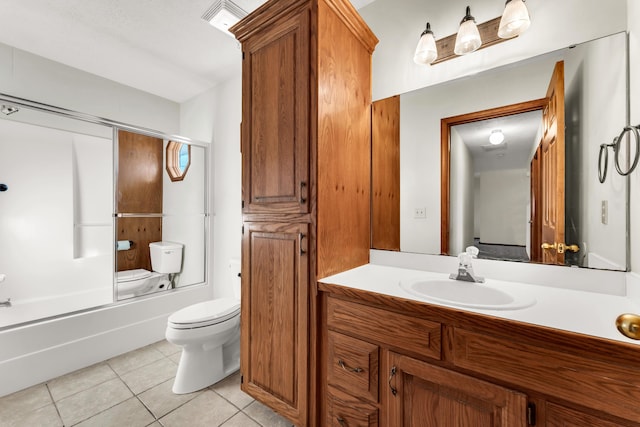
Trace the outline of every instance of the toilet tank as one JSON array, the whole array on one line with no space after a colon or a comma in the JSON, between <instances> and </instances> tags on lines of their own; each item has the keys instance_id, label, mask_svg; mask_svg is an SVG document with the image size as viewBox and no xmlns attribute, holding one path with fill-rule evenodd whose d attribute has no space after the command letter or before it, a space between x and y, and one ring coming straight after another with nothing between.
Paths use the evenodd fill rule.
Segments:
<instances>
[{"instance_id":1,"label":"toilet tank","mask_svg":"<svg viewBox=\"0 0 640 427\"><path fill-rule=\"evenodd\" d=\"M153 242L149 244L152 270L159 273L179 273L181 270L183 245L179 243L162 241L160 242Z\"/></svg>"}]
</instances>

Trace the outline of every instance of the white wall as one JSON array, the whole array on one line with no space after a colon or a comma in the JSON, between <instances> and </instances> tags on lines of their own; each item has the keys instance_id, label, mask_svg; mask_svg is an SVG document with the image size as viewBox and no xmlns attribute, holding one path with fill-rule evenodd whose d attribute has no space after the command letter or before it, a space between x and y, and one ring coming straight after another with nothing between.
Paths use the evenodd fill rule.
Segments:
<instances>
[{"instance_id":1,"label":"white wall","mask_svg":"<svg viewBox=\"0 0 640 427\"><path fill-rule=\"evenodd\" d=\"M474 202L474 183L475 185L473 158L468 148L455 128L451 128L451 141L450 200L450 254L457 254L465 251L466 247L473 245L474 218L476 214Z\"/></svg>"},{"instance_id":2,"label":"white wall","mask_svg":"<svg viewBox=\"0 0 640 427\"><path fill-rule=\"evenodd\" d=\"M211 163L212 175L210 185L210 199L212 216L210 265L209 280L213 285L213 297L234 297L232 284L236 283L229 268L229 260L239 260L241 256L242 221L241 210L241 156L240 149L241 97L241 76L238 76L181 105L181 131L195 138L212 140Z\"/></svg>"},{"instance_id":3,"label":"white wall","mask_svg":"<svg viewBox=\"0 0 640 427\"><path fill-rule=\"evenodd\" d=\"M440 252L440 123L443 118L541 98L545 96L554 65L560 54L538 61L530 62L516 70L508 67L493 72L489 75L483 74L446 83L405 93L400 98L400 134L401 142L400 163L401 203L400 207L401 225L401 250L435 254ZM413 208L427 206L427 219L415 220L413 216Z\"/></svg>"},{"instance_id":4,"label":"white wall","mask_svg":"<svg viewBox=\"0 0 640 427\"><path fill-rule=\"evenodd\" d=\"M640 3L636 0L627 0L628 10L628 24L630 44L630 123L633 125L640 125L640 97L636 95L640 92ZM632 174L630 179L631 183L630 187L631 199L630 197L631 225L630 229L631 251L631 268L633 272L640 273L640 171L637 171Z\"/></svg>"},{"instance_id":5,"label":"white wall","mask_svg":"<svg viewBox=\"0 0 640 427\"><path fill-rule=\"evenodd\" d=\"M626 262L626 247L625 243L626 225L622 218L626 218L626 179L615 172L613 151L609 148L609 164L607 177L604 183L598 181L598 160L600 144L609 143L620 133L626 124L627 91L625 78L620 78L627 65L625 55L611 55L611 52L624 52L626 48L626 34L620 34L613 37L602 38L569 50L565 66L566 154L566 187L581 190L577 192L567 192L566 241L578 244L583 250L581 255L588 258L576 260L582 265L589 266L589 259L607 260L608 268L624 269ZM609 219L606 224L601 221L601 203L607 202Z\"/></svg>"},{"instance_id":6,"label":"white wall","mask_svg":"<svg viewBox=\"0 0 640 427\"><path fill-rule=\"evenodd\" d=\"M516 39L458 58L431 67L414 65L412 58L420 33L429 21L437 39L456 33L468 2L461 0L452 0L445 2L417 0L377 0L359 11L365 20L380 40L373 56L373 100L380 99L437 83L472 74L606 35L626 30L627 26L626 3L632 4L632 0L593 0L527 1L532 23L528 31ZM504 7L504 2L492 0L479 0L472 4L472 14L479 24L501 15Z\"/></svg>"},{"instance_id":7,"label":"white wall","mask_svg":"<svg viewBox=\"0 0 640 427\"><path fill-rule=\"evenodd\" d=\"M496 244L517 245L524 246L526 242L526 232L528 227L527 214L529 187L528 171L524 169L516 169L512 170L499 170L480 173L480 196L478 201L480 221L480 239L481 243Z\"/></svg>"},{"instance_id":8,"label":"white wall","mask_svg":"<svg viewBox=\"0 0 640 427\"><path fill-rule=\"evenodd\" d=\"M0 43L0 93L20 97L47 104L155 130L170 134L179 133L179 104L114 82L17 49Z\"/></svg>"}]
</instances>

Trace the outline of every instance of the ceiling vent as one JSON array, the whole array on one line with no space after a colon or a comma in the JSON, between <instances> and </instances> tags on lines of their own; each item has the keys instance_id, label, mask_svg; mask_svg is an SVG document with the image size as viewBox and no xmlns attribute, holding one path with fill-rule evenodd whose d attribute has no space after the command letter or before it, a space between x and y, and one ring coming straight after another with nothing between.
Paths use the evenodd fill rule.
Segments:
<instances>
[{"instance_id":1,"label":"ceiling vent","mask_svg":"<svg viewBox=\"0 0 640 427\"><path fill-rule=\"evenodd\" d=\"M245 11L231 0L217 0L212 4L202 16L203 19L218 29L232 37L235 37L227 30L247 15L247 12Z\"/></svg>"}]
</instances>

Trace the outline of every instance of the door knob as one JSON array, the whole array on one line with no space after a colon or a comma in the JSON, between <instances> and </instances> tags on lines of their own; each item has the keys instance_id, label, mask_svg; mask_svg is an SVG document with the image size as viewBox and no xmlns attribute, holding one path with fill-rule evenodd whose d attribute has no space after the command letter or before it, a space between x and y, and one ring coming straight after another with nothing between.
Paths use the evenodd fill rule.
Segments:
<instances>
[{"instance_id":1,"label":"door knob","mask_svg":"<svg viewBox=\"0 0 640 427\"><path fill-rule=\"evenodd\" d=\"M573 252L577 252L580 250L579 246L575 244L569 245L565 243L555 243L551 244L547 243L543 243L541 246L543 250L552 249L556 250L560 254L567 252L565 251Z\"/></svg>"}]
</instances>

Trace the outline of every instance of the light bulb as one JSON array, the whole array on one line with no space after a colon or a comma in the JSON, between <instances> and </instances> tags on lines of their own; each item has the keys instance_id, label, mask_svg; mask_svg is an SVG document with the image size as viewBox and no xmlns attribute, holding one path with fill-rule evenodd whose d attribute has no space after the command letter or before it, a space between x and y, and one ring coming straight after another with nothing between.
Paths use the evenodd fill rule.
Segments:
<instances>
[{"instance_id":1,"label":"light bulb","mask_svg":"<svg viewBox=\"0 0 640 427\"><path fill-rule=\"evenodd\" d=\"M528 10L523 0L507 0L506 2L504 11L499 24L498 35L501 38L506 39L518 36L528 29L531 24Z\"/></svg>"},{"instance_id":2,"label":"light bulb","mask_svg":"<svg viewBox=\"0 0 640 427\"><path fill-rule=\"evenodd\" d=\"M489 137L489 142L493 145L497 145L501 144L504 140L505 139L504 135L500 129L497 129L492 131Z\"/></svg>"},{"instance_id":3,"label":"light bulb","mask_svg":"<svg viewBox=\"0 0 640 427\"><path fill-rule=\"evenodd\" d=\"M427 65L432 63L437 57L437 50L435 38L428 22L426 28L422 33L419 40L413 59L416 64L423 64Z\"/></svg>"},{"instance_id":4,"label":"light bulb","mask_svg":"<svg viewBox=\"0 0 640 427\"><path fill-rule=\"evenodd\" d=\"M462 19L456 38L454 53L457 55L463 55L477 50L482 44L481 38L473 16L470 13L470 7L467 5L466 16Z\"/></svg>"}]
</instances>

